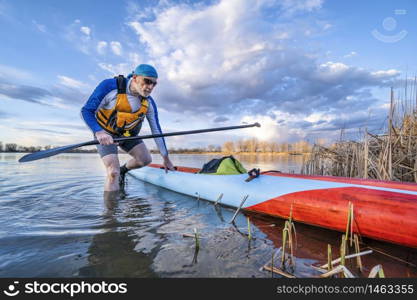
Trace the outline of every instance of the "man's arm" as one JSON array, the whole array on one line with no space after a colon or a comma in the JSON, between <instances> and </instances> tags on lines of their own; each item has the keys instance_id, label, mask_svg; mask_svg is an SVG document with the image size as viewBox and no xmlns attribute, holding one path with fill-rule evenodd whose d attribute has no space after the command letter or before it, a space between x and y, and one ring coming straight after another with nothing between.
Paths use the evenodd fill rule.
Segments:
<instances>
[{"instance_id":1,"label":"man's arm","mask_svg":"<svg viewBox=\"0 0 417 300\"><path fill-rule=\"evenodd\" d=\"M150 126L152 134L162 134L162 131L159 123L157 107L154 101L150 96L149 99L149 105L146 117ZM168 151L163 137L159 137L161 138L156 138L154 139L162 156L165 157L163 158L168 157Z\"/></svg>"},{"instance_id":2,"label":"man's arm","mask_svg":"<svg viewBox=\"0 0 417 300\"><path fill-rule=\"evenodd\" d=\"M151 97L149 97L149 100L150 104L148 108L148 111L146 115L148 121L152 132L152 134L162 134L162 131L159 122L157 108L155 103ZM155 138L155 141L157 145L164 160L163 164L167 173L168 170L175 171L174 166L170 160L168 155L168 151L163 137L159 138Z\"/></svg>"},{"instance_id":3,"label":"man's arm","mask_svg":"<svg viewBox=\"0 0 417 300\"><path fill-rule=\"evenodd\" d=\"M99 84L93 92L87 101L84 105L81 110L81 114L83 119L89 128L91 129L94 134L97 132L104 130L98 123L96 119L95 114L101 103L107 94L112 90L117 88L116 83L114 79L106 79Z\"/></svg>"},{"instance_id":4,"label":"man's arm","mask_svg":"<svg viewBox=\"0 0 417 300\"><path fill-rule=\"evenodd\" d=\"M114 79L106 79L99 84L89 98L81 110L81 115L83 119L87 125L92 131L97 140L103 145L109 145L114 143L112 136L105 131L98 123L96 119L95 114L97 110L105 99L106 95L111 91L117 88L116 83Z\"/></svg>"}]
</instances>

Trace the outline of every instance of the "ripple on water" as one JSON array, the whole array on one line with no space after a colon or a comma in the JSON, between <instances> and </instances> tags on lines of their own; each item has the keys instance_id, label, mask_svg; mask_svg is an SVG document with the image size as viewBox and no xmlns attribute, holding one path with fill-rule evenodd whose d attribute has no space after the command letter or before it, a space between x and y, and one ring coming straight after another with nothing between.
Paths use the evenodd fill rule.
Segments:
<instances>
[{"instance_id":1,"label":"ripple on water","mask_svg":"<svg viewBox=\"0 0 417 300\"><path fill-rule=\"evenodd\" d=\"M0 154L2 190L0 194L0 276L5 277L23 276L68 277L78 276L95 277L271 277L271 273L258 271L281 245L283 221L255 216L250 216L253 240L247 240L247 217L239 213L234 226L228 223L234 213L233 209L215 208L207 202L165 190L129 177L126 197L109 204L103 201L104 168L97 155L66 154L27 164L18 164L17 160L22 154ZM299 247L296 251L297 271L300 276L313 276L310 265L317 262L325 263L327 244L331 244L334 249L338 249L340 237L338 233L296 224ZM396 266L386 270L386 274L398 277L410 275L417 277L416 269L390 261L385 256L378 256L363 262L367 267L379 263L385 266ZM293 168L296 164L293 157L280 158L277 165L265 157L253 160L246 157L242 159L246 166L285 170ZM172 155L175 165L200 166L211 157L207 156ZM405 252L405 259L417 261L417 254L392 247L389 252L399 256ZM183 233L192 234L195 227L200 234L200 249L196 253L194 238L185 238ZM161 159L154 155L153 159L157 164ZM127 157L122 155L122 162Z\"/></svg>"}]
</instances>

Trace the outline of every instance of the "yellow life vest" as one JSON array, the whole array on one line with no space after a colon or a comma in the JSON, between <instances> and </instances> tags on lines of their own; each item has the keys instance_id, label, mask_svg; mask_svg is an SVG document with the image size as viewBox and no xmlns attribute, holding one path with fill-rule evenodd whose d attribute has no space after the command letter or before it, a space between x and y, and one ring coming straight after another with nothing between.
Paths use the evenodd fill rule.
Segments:
<instances>
[{"instance_id":1,"label":"yellow life vest","mask_svg":"<svg viewBox=\"0 0 417 300\"><path fill-rule=\"evenodd\" d=\"M96 118L100 126L105 130L110 133L119 135L130 136L132 135L132 130L136 128L144 119L148 109L149 103L148 98L142 97L141 101L141 106L137 112L133 112L129 103L126 92L127 86L127 81L122 74L115 78L117 79L117 88L118 90L116 103L114 107L110 109L100 108L96 113Z\"/></svg>"}]
</instances>

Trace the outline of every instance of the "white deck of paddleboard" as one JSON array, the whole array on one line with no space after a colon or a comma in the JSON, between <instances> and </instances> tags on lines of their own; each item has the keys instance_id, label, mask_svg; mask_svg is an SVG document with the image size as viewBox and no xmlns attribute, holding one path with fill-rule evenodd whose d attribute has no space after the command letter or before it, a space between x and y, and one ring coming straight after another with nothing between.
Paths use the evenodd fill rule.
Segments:
<instances>
[{"instance_id":1,"label":"white deck of paddleboard","mask_svg":"<svg viewBox=\"0 0 417 300\"><path fill-rule=\"evenodd\" d=\"M243 208L258 204L267 200L287 194L297 192L321 189L327 189L347 187L356 187L400 193L404 194L417 195L417 192L396 189L343 183L328 181L289 177L262 175L249 182L245 182L248 174L232 175L214 175L196 174L177 171L165 173L165 170L151 167L145 167L137 170L131 171L135 177L146 182L180 193L195 197L198 196L203 199L211 201L216 201L220 194L224 194L221 200L222 204L234 207L238 207L245 196L249 195L243 206Z\"/></svg>"}]
</instances>

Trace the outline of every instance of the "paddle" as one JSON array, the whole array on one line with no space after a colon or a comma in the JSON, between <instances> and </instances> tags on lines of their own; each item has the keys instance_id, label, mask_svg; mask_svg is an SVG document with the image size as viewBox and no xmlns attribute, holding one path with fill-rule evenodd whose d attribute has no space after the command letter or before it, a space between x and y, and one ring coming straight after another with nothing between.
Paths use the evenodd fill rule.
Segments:
<instances>
[{"instance_id":1,"label":"paddle","mask_svg":"<svg viewBox=\"0 0 417 300\"><path fill-rule=\"evenodd\" d=\"M130 140L141 139L145 139L163 137L184 135L201 133L219 131L237 129L247 128L252 127L260 127L260 123L255 123L253 124L225 127L224 127L184 131L167 133L151 135L135 136L118 138L114 138L114 142L121 142ZM27 162L37 160L56 155L62 153L66 151L72 150L80 147L99 144L98 140L91 140L91 141L59 147L51 149L45 150L40 151L28 154L20 158L18 162Z\"/></svg>"}]
</instances>

